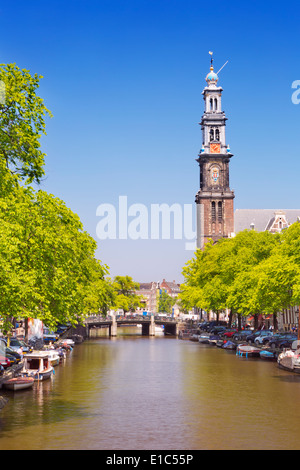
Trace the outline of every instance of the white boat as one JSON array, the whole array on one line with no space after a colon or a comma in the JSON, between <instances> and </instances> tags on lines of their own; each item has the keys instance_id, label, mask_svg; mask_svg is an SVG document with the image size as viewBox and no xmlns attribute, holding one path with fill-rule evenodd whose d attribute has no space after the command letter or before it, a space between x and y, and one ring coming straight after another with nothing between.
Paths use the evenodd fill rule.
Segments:
<instances>
[{"instance_id":1,"label":"white boat","mask_svg":"<svg viewBox=\"0 0 300 470\"><path fill-rule=\"evenodd\" d=\"M283 369L298 373L299 375L300 371L300 355L298 350L294 351L290 349L287 349L280 354L279 355L277 361L279 367Z\"/></svg>"},{"instance_id":2,"label":"white boat","mask_svg":"<svg viewBox=\"0 0 300 470\"><path fill-rule=\"evenodd\" d=\"M24 364L22 372L22 376L29 377L33 377L35 381L40 381L45 380L50 378L53 373L53 367L50 362L49 351L35 351L24 356Z\"/></svg>"},{"instance_id":3,"label":"white boat","mask_svg":"<svg viewBox=\"0 0 300 470\"><path fill-rule=\"evenodd\" d=\"M240 356L253 357L259 357L261 349L251 346L247 344L240 344L237 346L236 353L236 354Z\"/></svg>"},{"instance_id":4,"label":"white boat","mask_svg":"<svg viewBox=\"0 0 300 470\"><path fill-rule=\"evenodd\" d=\"M10 379L6 380L3 384L5 388L11 390L15 391L27 389L32 387L34 383L34 378L32 377L17 377Z\"/></svg>"},{"instance_id":5,"label":"white boat","mask_svg":"<svg viewBox=\"0 0 300 470\"><path fill-rule=\"evenodd\" d=\"M198 340L199 343L208 344L209 344L210 334L206 333L203 333L199 335Z\"/></svg>"},{"instance_id":6,"label":"white boat","mask_svg":"<svg viewBox=\"0 0 300 470\"><path fill-rule=\"evenodd\" d=\"M189 341L194 341L198 342L199 338L199 334L196 334L195 333L191 334L191 335L189 339L191 340Z\"/></svg>"},{"instance_id":7,"label":"white boat","mask_svg":"<svg viewBox=\"0 0 300 470\"><path fill-rule=\"evenodd\" d=\"M57 352L56 350L48 350L47 353L48 353L50 362L53 367L58 365L60 361L60 357Z\"/></svg>"},{"instance_id":8,"label":"white boat","mask_svg":"<svg viewBox=\"0 0 300 470\"><path fill-rule=\"evenodd\" d=\"M75 346L75 342L71 339L61 339L63 340L59 341L58 345L61 347L63 347L69 349L69 348L71 349Z\"/></svg>"}]
</instances>

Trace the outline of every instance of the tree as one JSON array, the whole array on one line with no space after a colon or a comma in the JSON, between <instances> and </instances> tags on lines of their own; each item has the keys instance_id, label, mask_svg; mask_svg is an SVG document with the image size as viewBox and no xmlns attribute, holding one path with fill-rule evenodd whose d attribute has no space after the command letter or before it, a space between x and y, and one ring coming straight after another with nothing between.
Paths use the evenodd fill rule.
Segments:
<instances>
[{"instance_id":1,"label":"tree","mask_svg":"<svg viewBox=\"0 0 300 470\"><path fill-rule=\"evenodd\" d=\"M41 150L39 141L42 134L46 134L45 127L45 116L51 116L51 113L44 104L43 99L36 95L36 91L39 86L39 82L42 77L36 74L31 75L29 71L25 69L20 70L15 64L0 64L0 79L5 88L5 99L0 101L0 159L4 164L1 169L5 168L8 172L29 184L34 181L39 183L44 174L44 165L45 155Z\"/></svg>"},{"instance_id":2,"label":"tree","mask_svg":"<svg viewBox=\"0 0 300 470\"><path fill-rule=\"evenodd\" d=\"M169 313L169 315L172 311L172 307L176 302L176 298L171 297L165 290L162 290L159 295L158 302L158 311L161 312Z\"/></svg>"},{"instance_id":3,"label":"tree","mask_svg":"<svg viewBox=\"0 0 300 470\"><path fill-rule=\"evenodd\" d=\"M141 296L136 294L136 292L140 287L138 283L134 281L130 276L126 275L127 276L116 276L114 279L113 286L116 292L116 296L114 306L117 309L123 309L125 313L130 311L133 312L138 308L141 308L143 305L141 301L144 298Z\"/></svg>"},{"instance_id":4,"label":"tree","mask_svg":"<svg viewBox=\"0 0 300 470\"><path fill-rule=\"evenodd\" d=\"M99 275L95 274L95 280L91 282L90 288L86 294L85 301L87 308L90 312L100 312L103 317L105 317L110 309L115 305L117 294L113 286L111 279L106 277L108 273L108 267L101 267L102 272L100 271ZM105 270L103 274L103 269Z\"/></svg>"},{"instance_id":5,"label":"tree","mask_svg":"<svg viewBox=\"0 0 300 470\"><path fill-rule=\"evenodd\" d=\"M58 323L70 322L74 324L83 320L94 304L91 300L91 292L95 287L95 283L99 282L98 305L100 309L100 280L103 290L106 286L105 279L107 268L94 258L96 243L83 229L79 217L66 207L63 201L43 191L35 191L18 187L9 198L0 198L0 222L4 229L0 233L0 280L3 294L0 298L0 316L9 320L10 317L33 318L40 319L49 326L53 327Z\"/></svg>"},{"instance_id":6,"label":"tree","mask_svg":"<svg viewBox=\"0 0 300 470\"><path fill-rule=\"evenodd\" d=\"M45 119L52 114L45 106L43 100L36 94L41 76L33 75L26 69L21 70L14 64L2 65L0 69L1 98L0 103L0 221L1 225L0 238L0 280L1 284L0 313L6 331L11 325L11 318L38 318L52 328L58 323L70 322L74 324L82 321L90 310L106 312L114 301L116 294L111 282L107 277L109 269L95 258L96 241L85 232L78 216L68 209L63 201L41 190L36 192L28 184L40 182L44 174L45 155L40 149L40 138L45 133Z\"/></svg>"},{"instance_id":7,"label":"tree","mask_svg":"<svg viewBox=\"0 0 300 470\"><path fill-rule=\"evenodd\" d=\"M182 286L181 299L187 304L188 294L195 306L208 311L213 310L218 316L218 312L227 308L239 315L248 315L250 303L244 302L247 297L245 285L253 280L247 275L254 267L271 255L280 242L279 235L274 235L267 232L258 232L246 230L229 239L220 239L215 245L211 241L206 244L204 250L197 250L195 258L188 262L183 271L185 279L185 287Z\"/></svg>"}]
</instances>

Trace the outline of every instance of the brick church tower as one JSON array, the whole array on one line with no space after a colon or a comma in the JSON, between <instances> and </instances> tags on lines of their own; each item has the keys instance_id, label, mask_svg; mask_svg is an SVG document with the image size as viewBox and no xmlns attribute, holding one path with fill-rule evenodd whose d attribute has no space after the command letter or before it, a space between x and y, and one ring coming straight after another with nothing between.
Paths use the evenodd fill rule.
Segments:
<instances>
[{"instance_id":1,"label":"brick church tower","mask_svg":"<svg viewBox=\"0 0 300 470\"><path fill-rule=\"evenodd\" d=\"M210 71L206 77L207 85L202 92L205 104L205 108L200 125L202 130L202 147L197 160L200 167L200 187L195 199L197 210L197 247L202 249L209 238L215 241L225 237L230 237L234 231L234 193L229 186L229 163L232 156L228 145L226 145L225 132L226 118L221 106L221 97L223 89L217 85L218 81L218 75L214 72L213 63L213 59L211 56L211 64Z\"/></svg>"}]
</instances>

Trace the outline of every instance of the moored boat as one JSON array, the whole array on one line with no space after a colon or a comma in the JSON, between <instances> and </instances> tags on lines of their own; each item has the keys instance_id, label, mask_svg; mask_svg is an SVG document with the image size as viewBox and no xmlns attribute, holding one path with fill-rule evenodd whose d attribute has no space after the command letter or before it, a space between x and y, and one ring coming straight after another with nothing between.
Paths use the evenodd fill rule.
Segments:
<instances>
[{"instance_id":1,"label":"moored boat","mask_svg":"<svg viewBox=\"0 0 300 470\"><path fill-rule=\"evenodd\" d=\"M279 368L292 372L300 374L300 356L299 351L295 351L288 349L280 354L278 357L277 361Z\"/></svg>"},{"instance_id":2,"label":"moored boat","mask_svg":"<svg viewBox=\"0 0 300 470\"><path fill-rule=\"evenodd\" d=\"M194 341L198 342L199 334L194 333L190 335L189 339L190 341Z\"/></svg>"},{"instance_id":3,"label":"moored boat","mask_svg":"<svg viewBox=\"0 0 300 470\"><path fill-rule=\"evenodd\" d=\"M220 338L221 339L219 335L211 335L208 341L210 343L208 344L215 345L216 345L219 340L220 342Z\"/></svg>"},{"instance_id":4,"label":"moored boat","mask_svg":"<svg viewBox=\"0 0 300 470\"><path fill-rule=\"evenodd\" d=\"M222 345L222 349L231 350L236 350L237 346L236 343L233 342L229 340L223 343L225 344Z\"/></svg>"},{"instance_id":5,"label":"moored boat","mask_svg":"<svg viewBox=\"0 0 300 470\"><path fill-rule=\"evenodd\" d=\"M75 345L75 342L71 339L63 339L57 343L58 347L64 348L67 351L71 351Z\"/></svg>"},{"instance_id":6,"label":"moored boat","mask_svg":"<svg viewBox=\"0 0 300 470\"><path fill-rule=\"evenodd\" d=\"M209 344L210 334L206 333L203 333L199 335L198 342L204 344Z\"/></svg>"},{"instance_id":7,"label":"moored boat","mask_svg":"<svg viewBox=\"0 0 300 470\"><path fill-rule=\"evenodd\" d=\"M238 347L237 345L236 354L240 356L253 357L259 357L260 355L261 350L260 349L253 346L251 346L247 344L239 344Z\"/></svg>"},{"instance_id":8,"label":"moored boat","mask_svg":"<svg viewBox=\"0 0 300 470\"><path fill-rule=\"evenodd\" d=\"M22 376L27 377L33 377L35 381L40 381L45 380L50 378L53 373L53 367L51 364L49 356L49 351L37 351L27 354L24 358L24 364L22 372Z\"/></svg>"},{"instance_id":9,"label":"moored boat","mask_svg":"<svg viewBox=\"0 0 300 470\"><path fill-rule=\"evenodd\" d=\"M180 339L189 340L192 333L191 332L189 329L184 329L186 330L180 330L179 333L179 337Z\"/></svg>"},{"instance_id":10,"label":"moored boat","mask_svg":"<svg viewBox=\"0 0 300 470\"><path fill-rule=\"evenodd\" d=\"M25 377L19 376L21 377L17 377L6 380L3 384L6 389L15 391L27 389L32 387L34 383L34 378L32 377Z\"/></svg>"},{"instance_id":11,"label":"moored boat","mask_svg":"<svg viewBox=\"0 0 300 470\"><path fill-rule=\"evenodd\" d=\"M270 351L269 351L264 350L260 351L260 358L268 360L276 360L276 357L274 352Z\"/></svg>"},{"instance_id":12,"label":"moored boat","mask_svg":"<svg viewBox=\"0 0 300 470\"><path fill-rule=\"evenodd\" d=\"M57 351L55 350L50 350L48 351L47 351L51 365L54 367L58 365L60 362L60 357Z\"/></svg>"}]
</instances>

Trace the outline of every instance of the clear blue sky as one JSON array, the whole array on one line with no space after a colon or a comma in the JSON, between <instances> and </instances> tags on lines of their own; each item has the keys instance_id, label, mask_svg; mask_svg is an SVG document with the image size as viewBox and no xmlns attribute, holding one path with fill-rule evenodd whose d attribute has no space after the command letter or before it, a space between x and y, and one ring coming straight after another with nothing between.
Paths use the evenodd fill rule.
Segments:
<instances>
[{"instance_id":1,"label":"clear blue sky","mask_svg":"<svg viewBox=\"0 0 300 470\"><path fill-rule=\"evenodd\" d=\"M99 219L96 215L97 206L104 203L113 204L118 209L118 197L126 194L129 204L141 203L150 209L151 203L194 204L194 197L199 188L199 168L195 160L201 147L201 130L199 124L203 111L202 91L209 68L209 50L213 51L216 71L228 60L228 65L221 71L219 83L223 88L223 107L227 116L227 140L234 155L231 161L231 187L236 191L235 208L299 208L300 106L292 103L292 82L300 79L299 44L299 1L281 2L265 1L137 0L64 0L60 1L16 0L12 2L0 2L0 63L12 63L44 76L39 91L54 116L47 124L47 136L41 141L47 154L46 177L41 188L64 200L69 207L80 216L85 228L98 242L97 256L110 267L111 276L128 274L140 282L165 279L181 281L181 268L193 253L185 250L185 240L97 240L96 227Z\"/></svg>"}]
</instances>

